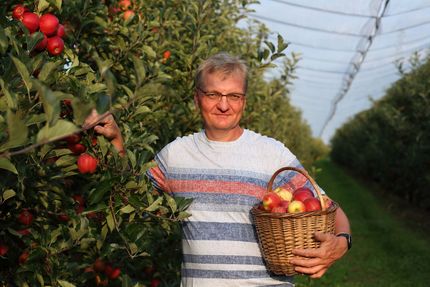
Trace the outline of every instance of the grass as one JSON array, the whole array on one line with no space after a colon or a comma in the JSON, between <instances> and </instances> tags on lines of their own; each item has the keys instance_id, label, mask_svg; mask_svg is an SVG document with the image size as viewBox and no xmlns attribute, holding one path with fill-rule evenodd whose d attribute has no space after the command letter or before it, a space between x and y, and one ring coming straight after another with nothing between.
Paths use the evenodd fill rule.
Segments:
<instances>
[{"instance_id":1,"label":"grass","mask_svg":"<svg viewBox=\"0 0 430 287\"><path fill-rule=\"evenodd\" d=\"M313 286L347 287L372 286L387 286L391 287L400 286L430 286L430 254L429 233L425 230L417 230L418 225L414 217L399 216L404 213L401 208L408 209L411 215L411 208L390 200L375 196L371 188L357 181L329 160L318 163L322 171L318 176L317 180L320 186L336 201L340 204L349 217L353 235L353 247L343 258L335 263L322 278L313 280L306 276L297 276L296 287ZM396 215L396 207L400 213ZM414 218L412 223L409 218Z\"/></svg>"}]
</instances>

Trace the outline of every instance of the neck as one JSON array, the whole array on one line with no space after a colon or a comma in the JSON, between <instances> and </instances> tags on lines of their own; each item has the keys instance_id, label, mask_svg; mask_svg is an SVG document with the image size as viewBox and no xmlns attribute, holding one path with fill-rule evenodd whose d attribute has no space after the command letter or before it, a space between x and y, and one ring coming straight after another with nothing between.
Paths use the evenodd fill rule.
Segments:
<instances>
[{"instance_id":1,"label":"neck","mask_svg":"<svg viewBox=\"0 0 430 287\"><path fill-rule=\"evenodd\" d=\"M237 140L243 133L243 128L242 128L238 126L232 130L227 131L223 130L217 130L209 129L205 128L205 133L208 139L214 141L225 142Z\"/></svg>"}]
</instances>

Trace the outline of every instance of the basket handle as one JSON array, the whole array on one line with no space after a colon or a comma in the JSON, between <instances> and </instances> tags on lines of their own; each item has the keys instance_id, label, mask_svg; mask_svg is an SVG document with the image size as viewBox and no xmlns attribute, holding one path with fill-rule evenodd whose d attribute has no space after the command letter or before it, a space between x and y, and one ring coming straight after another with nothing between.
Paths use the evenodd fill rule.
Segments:
<instances>
[{"instance_id":1,"label":"basket handle","mask_svg":"<svg viewBox=\"0 0 430 287\"><path fill-rule=\"evenodd\" d=\"M267 192L271 192L275 178L282 172L286 170L290 170L295 171L302 174L303 175L308 179L314 188L317 194L321 204L322 210L326 210L326 205L321 194L320 188L319 188L317 184L312 177L310 177L306 170L298 168L292 167L283 167L279 169L274 173L269 181L267 188Z\"/></svg>"}]
</instances>

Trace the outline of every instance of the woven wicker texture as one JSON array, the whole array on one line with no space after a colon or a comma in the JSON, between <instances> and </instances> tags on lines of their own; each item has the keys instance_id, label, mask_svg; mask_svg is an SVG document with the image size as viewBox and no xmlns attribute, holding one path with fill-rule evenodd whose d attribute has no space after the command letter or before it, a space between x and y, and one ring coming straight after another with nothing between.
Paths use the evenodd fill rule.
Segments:
<instances>
[{"instance_id":1,"label":"woven wicker texture","mask_svg":"<svg viewBox=\"0 0 430 287\"><path fill-rule=\"evenodd\" d=\"M296 171L304 175L311 183L315 189L322 205L322 210L309 212L297 213L272 213L253 207L251 211L258 235L259 243L262 253L268 269L272 272L278 275L287 275L289 276L299 274L294 270L294 266L289 263L289 260L295 257L292 253L292 249L298 248L302 249L315 248L319 247L321 243L314 239L314 232L319 231L334 234L335 230L335 213L338 206L334 201L330 207L326 208L325 203L321 195L320 189L313 179L309 176L305 170L292 167L283 167L275 172L271 178L267 187L267 191L271 193L274 180L279 173L288 170Z\"/></svg>"}]
</instances>

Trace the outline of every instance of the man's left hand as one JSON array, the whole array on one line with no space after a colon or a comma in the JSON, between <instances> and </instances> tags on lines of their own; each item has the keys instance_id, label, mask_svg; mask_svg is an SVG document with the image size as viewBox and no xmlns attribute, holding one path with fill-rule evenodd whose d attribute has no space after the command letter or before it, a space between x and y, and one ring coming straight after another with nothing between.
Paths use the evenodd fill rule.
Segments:
<instances>
[{"instance_id":1,"label":"man's left hand","mask_svg":"<svg viewBox=\"0 0 430 287\"><path fill-rule=\"evenodd\" d=\"M295 270L300 273L307 274L312 278L320 278L334 262L343 256L346 252L348 248L345 238L326 233L317 232L315 235L315 239L321 242L321 247L314 249L293 249L292 252L295 255L301 257L296 257L289 261L291 264L295 265Z\"/></svg>"}]
</instances>

